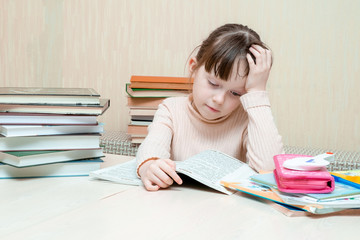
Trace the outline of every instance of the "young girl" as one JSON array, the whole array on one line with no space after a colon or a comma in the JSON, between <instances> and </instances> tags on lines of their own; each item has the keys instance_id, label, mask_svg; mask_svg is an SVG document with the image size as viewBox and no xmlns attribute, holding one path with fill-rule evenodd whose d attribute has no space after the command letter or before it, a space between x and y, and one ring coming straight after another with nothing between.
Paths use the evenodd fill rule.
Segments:
<instances>
[{"instance_id":1,"label":"young girl","mask_svg":"<svg viewBox=\"0 0 360 240\"><path fill-rule=\"evenodd\" d=\"M182 161L204 150L211 149L218 150L247 163L256 170L272 170L274 166L272 157L277 154L283 153L282 141L274 122L266 89L266 85L272 64L272 56L270 51L260 39L258 34L246 26L235 24L227 24L214 30L200 46L196 56L190 59L189 64L190 77L194 78L193 90L189 97L168 98L160 105L148 130L148 135L139 148L136 156L138 163L137 172L147 190L153 191L171 186L174 180L177 184L182 184L182 180L175 171L175 161Z\"/></svg>"}]
</instances>

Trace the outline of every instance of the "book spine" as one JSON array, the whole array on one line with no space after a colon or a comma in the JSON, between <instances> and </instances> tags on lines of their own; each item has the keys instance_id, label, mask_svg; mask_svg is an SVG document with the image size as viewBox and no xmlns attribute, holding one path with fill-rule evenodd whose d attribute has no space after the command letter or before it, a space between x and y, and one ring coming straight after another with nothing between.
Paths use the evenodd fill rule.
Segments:
<instances>
[{"instance_id":1,"label":"book spine","mask_svg":"<svg viewBox=\"0 0 360 240\"><path fill-rule=\"evenodd\" d=\"M166 83L192 83L193 81L194 80L187 77L175 77L157 76L132 76L130 80L130 82L147 82Z\"/></svg>"}]
</instances>

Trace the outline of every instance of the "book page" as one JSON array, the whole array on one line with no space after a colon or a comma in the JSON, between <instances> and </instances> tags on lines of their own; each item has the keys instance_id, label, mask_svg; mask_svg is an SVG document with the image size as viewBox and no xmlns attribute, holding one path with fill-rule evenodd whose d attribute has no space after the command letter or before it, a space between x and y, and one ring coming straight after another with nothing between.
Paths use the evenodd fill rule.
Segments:
<instances>
[{"instance_id":1,"label":"book page","mask_svg":"<svg viewBox=\"0 0 360 240\"><path fill-rule=\"evenodd\" d=\"M186 175L212 188L224 193L228 194L232 194L234 191L227 189L220 184L220 180L226 179L227 181L231 181L236 182L237 179L247 178L251 175L255 173L248 165L244 163L239 160L218 151L211 150L207 150L200 153L189 158L184 161L176 162L176 171Z\"/></svg>"},{"instance_id":2,"label":"book page","mask_svg":"<svg viewBox=\"0 0 360 240\"><path fill-rule=\"evenodd\" d=\"M106 180L111 181L118 183L132 185L143 185L141 179L138 178L136 172L136 159L133 159L133 160L123 163L91 172L89 176L93 177Z\"/></svg>"},{"instance_id":3,"label":"book page","mask_svg":"<svg viewBox=\"0 0 360 240\"><path fill-rule=\"evenodd\" d=\"M200 153L189 158L184 161L176 161L176 171L192 178L214 189L227 194L231 194L235 192L226 188L219 183L223 180L234 182L247 178L256 173L247 165L239 160L220 152L212 150L208 150ZM124 163L98 170L91 172L90 176L123 184L136 185L143 185L141 180L136 176L136 159Z\"/></svg>"}]
</instances>

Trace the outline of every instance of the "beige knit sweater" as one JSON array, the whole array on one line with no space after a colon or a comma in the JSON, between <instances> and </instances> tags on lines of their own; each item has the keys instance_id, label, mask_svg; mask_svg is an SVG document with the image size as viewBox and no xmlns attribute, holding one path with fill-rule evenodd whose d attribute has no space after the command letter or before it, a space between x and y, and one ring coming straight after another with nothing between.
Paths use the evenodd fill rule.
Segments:
<instances>
[{"instance_id":1,"label":"beige knit sweater","mask_svg":"<svg viewBox=\"0 0 360 240\"><path fill-rule=\"evenodd\" d=\"M270 170L274 169L274 165L272 157L277 154L283 153L283 148L282 141L274 122L267 92L251 92L240 97L241 105L232 113L219 119L209 121L203 118L192 105L192 96L184 97L169 98L163 101L160 105L154 117L153 123L148 127L148 135L139 148L136 156L138 168L142 162L150 158L167 158L177 161L181 161L204 150L212 149L221 151L242 161L247 163L256 170Z\"/></svg>"}]
</instances>

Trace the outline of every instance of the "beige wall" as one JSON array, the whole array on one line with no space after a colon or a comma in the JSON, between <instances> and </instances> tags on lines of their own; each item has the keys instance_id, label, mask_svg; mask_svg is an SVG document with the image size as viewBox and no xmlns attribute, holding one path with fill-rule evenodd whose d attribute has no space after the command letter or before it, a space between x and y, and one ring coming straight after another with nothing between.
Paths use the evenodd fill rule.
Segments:
<instances>
[{"instance_id":1,"label":"beige wall","mask_svg":"<svg viewBox=\"0 0 360 240\"><path fill-rule=\"evenodd\" d=\"M275 59L269 85L274 116L285 143L292 145L321 147L331 149L359 150L360 142L360 96L359 92L360 38L360 0L252 0L246 1L206 0L22 0L0 0L0 86L88 87L96 88L103 97L111 98L111 107L101 119L106 125L106 130L125 130L128 120L124 87L132 74L186 76L185 66L188 55L213 29L227 22L235 22L249 25L258 32L273 50Z\"/></svg>"}]
</instances>

